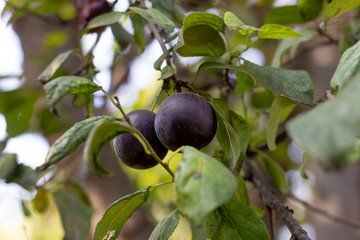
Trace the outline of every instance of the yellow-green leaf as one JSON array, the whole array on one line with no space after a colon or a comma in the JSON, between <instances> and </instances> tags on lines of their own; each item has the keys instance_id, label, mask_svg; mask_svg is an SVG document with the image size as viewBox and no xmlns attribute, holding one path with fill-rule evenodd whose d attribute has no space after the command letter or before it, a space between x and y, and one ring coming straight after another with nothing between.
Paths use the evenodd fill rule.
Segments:
<instances>
[{"instance_id":1,"label":"yellow-green leaf","mask_svg":"<svg viewBox=\"0 0 360 240\"><path fill-rule=\"evenodd\" d=\"M331 18L334 18L341 15L346 12L360 5L360 0L332 0L325 10L324 18L324 22L325 26Z\"/></svg>"},{"instance_id":2,"label":"yellow-green leaf","mask_svg":"<svg viewBox=\"0 0 360 240\"><path fill-rule=\"evenodd\" d=\"M227 26L229 29L230 30L239 30L240 33L246 35L250 34L254 31L262 31L261 29L251 26L244 24L236 15L231 12L227 11L229 12L225 12L224 17L224 21Z\"/></svg>"},{"instance_id":3,"label":"yellow-green leaf","mask_svg":"<svg viewBox=\"0 0 360 240\"><path fill-rule=\"evenodd\" d=\"M125 223L128 220L138 207L140 207L143 203L147 201L150 193L150 186L145 188L131 194L127 195L116 201L108 207L106 211L103 216L97 224L95 230L94 236L94 240L114 240L117 238Z\"/></svg>"},{"instance_id":4,"label":"yellow-green leaf","mask_svg":"<svg viewBox=\"0 0 360 240\"><path fill-rule=\"evenodd\" d=\"M261 25L261 30L263 30L264 31L259 31L258 36L259 38L266 39L276 39L293 38L302 37L302 35L290 28L279 24L266 24L262 26Z\"/></svg>"},{"instance_id":5,"label":"yellow-green leaf","mask_svg":"<svg viewBox=\"0 0 360 240\"><path fill-rule=\"evenodd\" d=\"M297 104L296 102L289 99L281 96L277 96L272 103L270 111L269 118L267 121L266 130L266 136L267 144L269 148L270 151L274 151L276 148L276 141L277 131L279 124L285 120Z\"/></svg>"}]
</instances>

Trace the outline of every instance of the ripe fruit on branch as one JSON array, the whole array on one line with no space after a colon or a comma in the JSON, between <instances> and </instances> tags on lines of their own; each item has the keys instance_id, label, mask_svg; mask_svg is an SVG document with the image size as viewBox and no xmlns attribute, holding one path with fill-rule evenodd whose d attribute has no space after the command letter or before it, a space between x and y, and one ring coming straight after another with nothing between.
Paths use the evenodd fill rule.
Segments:
<instances>
[{"instance_id":1,"label":"ripe fruit on branch","mask_svg":"<svg viewBox=\"0 0 360 240\"><path fill-rule=\"evenodd\" d=\"M144 149L140 142L130 133L126 133L116 137L113 142L116 154L121 161L128 166L137 169L145 169L153 167L159 163L151 156L147 154ZM135 110L127 114L127 115L134 127L140 131L142 135L146 138L156 153L161 159L164 158L168 150L162 145L157 136L154 129L154 123L155 113L147 110Z\"/></svg>"},{"instance_id":2,"label":"ripe fruit on branch","mask_svg":"<svg viewBox=\"0 0 360 240\"><path fill-rule=\"evenodd\" d=\"M192 93L178 93L169 97L162 102L156 114L154 124L156 133L159 139L164 146L173 151L184 145L189 145L199 149L209 144L215 135L217 127L216 115L212 107L208 101L199 95Z\"/></svg>"}]
</instances>

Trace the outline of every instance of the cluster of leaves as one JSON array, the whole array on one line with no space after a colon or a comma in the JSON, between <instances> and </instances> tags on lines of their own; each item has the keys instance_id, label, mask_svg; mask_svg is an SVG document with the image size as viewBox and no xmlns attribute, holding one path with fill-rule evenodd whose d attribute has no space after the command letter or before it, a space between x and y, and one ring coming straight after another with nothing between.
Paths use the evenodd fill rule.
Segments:
<instances>
[{"instance_id":1,"label":"cluster of leaves","mask_svg":"<svg viewBox=\"0 0 360 240\"><path fill-rule=\"evenodd\" d=\"M231 12L225 12L221 17L214 14L197 12L185 15L182 8L171 1L152 0L152 8L145 9L140 7L137 2L125 12L111 12L100 15L91 20L83 31L85 35L93 29L109 26L120 48L124 49L132 44L136 44L142 52L145 48L145 25L152 24L163 30L163 43L170 45L154 64L154 68L162 73L160 79L167 83L176 84L176 66L166 59L178 55L182 57L203 56L199 63L190 88L195 89L202 72L211 69L225 69L227 79L230 71L236 76L235 94L243 99L242 104L247 111L234 111L224 99L201 92L214 108L219 123L216 138L219 150L216 157L188 146L182 147L182 160L171 181L150 186L123 197L109 207L95 228L94 239L116 239L125 223L137 208L144 204L155 190L164 184L174 184L177 198L176 203L177 209L159 223L149 239L168 239L179 224L179 215L185 216L190 222L194 239L269 239L265 225L250 205L248 191L241 175L242 165L248 150L255 155L258 163L268 171L276 187L285 194L287 190L287 179L281 167L268 153L277 149L276 140L281 131L287 132L307 153L329 166L338 167L346 160L352 162L356 161L360 155L359 142L360 110L358 106L360 85L358 70L360 52L358 43L345 51L331 82L331 86L336 92L336 98L319 105L313 105L313 84L308 72L301 70L290 70L281 68L282 57L288 50L295 52L299 44L315 37L317 33L313 29L303 28L293 29L284 25L295 23L302 23L318 18L322 12L323 30L331 19L359 5L360 1L333 1L326 6L322 1L300 0L298 5L274 8L267 14L264 25L257 27L248 25ZM50 110L55 114L61 100L67 95L84 96L80 105L87 109L88 118L75 124L62 135L51 147L44 164L35 172L16 162L16 157L11 154L0 154L0 177L9 182L17 182L29 189L35 185L41 174L56 165L85 142L84 159L95 173L107 177L112 175L101 164L98 157L102 147L116 136L126 132L134 134L142 143L147 152L152 151L143 136L127 122L112 116L93 116L92 93L102 91L116 107L122 110L120 105L100 86L93 81L95 70L90 63L80 76L57 76L59 69L71 55L76 55L86 63L91 62L91 52L84 56L77 50L70 50L57 56L39 76L39 81L43 84ZM59 208L66 208L60 213L73 212L69 207L82 206L78 212L80 217L69 223L66 215L62 217L67 236L72 236L75 227L83 227L80 238L86 235L89 225L78 222L91 214L90 205L84 193L73 183L63 184L71 189L67 194L57 188L53 193ZM269 39L280 39L271 67L258 65L241 57L242 53L259 42ZM303 105L314 109L288 122L283 129L282 124L297 105ZM268 116L265 132L259 133L255 123L259 117L259 112ZM134 34L127 33L121 21L128 18L132 22ZM245 45L233 46L230 37L240 36L245 39ZM9 106L1 105L0 112L15 111L8 100ZM44 202L44 192L39 190L35 202ZM35 95L25 103L32 105L26 110L31 111L36 100ZM270 151L266 152L256 147L265 142ZM8 125L8 134L19 130ZM7 114L7 122L11 123L12 114ZM15 91L6 93L0 95L19 94ZM251 97L251 105L246 102L246 97ZM256 104L256 98L261 98L260 103ZM22 174L29 170L32 174ZM23 118L28 123L30 119Z\"/></svg>"}]
</instances>

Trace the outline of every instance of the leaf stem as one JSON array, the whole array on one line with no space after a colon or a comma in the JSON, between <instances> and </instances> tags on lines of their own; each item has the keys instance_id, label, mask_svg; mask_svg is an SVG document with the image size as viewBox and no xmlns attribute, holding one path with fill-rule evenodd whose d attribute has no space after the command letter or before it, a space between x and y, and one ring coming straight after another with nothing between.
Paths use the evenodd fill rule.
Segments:
<instances>
[{"instance_id":1,"label":"leaf stem","mask_svg":"<svg viewBox=\"0 0 360 240\"><path fill-rule=\"evenodd\" d=\"M163 87L161 87L157 94L151 109L151 111L154 111L155 108L159 98L163 90Z\"/></svg>"},{"instance_id":2,"label":"leaf stem","mask_svg":"<svg viewBox=\"0 0 360 240\"><path fill-rule=\"evenodd\" d=\"M163 182L149 186L149 189L161 186L168 184L173 183L173 181L165 181L167 182Z\"/></svg>"}]
</instances>

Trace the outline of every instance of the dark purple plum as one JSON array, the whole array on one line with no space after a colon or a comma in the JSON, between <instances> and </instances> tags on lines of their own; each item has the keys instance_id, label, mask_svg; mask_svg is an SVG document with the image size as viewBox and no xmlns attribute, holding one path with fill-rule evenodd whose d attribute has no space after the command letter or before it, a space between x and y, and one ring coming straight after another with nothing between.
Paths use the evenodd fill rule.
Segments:
<instances>
[{"instance_id":1,"label":"dark purple plum","mask_svg":"<svg viewBox=\"0 0 360 240\"><path fill-rule=\"evenodd\" d=\"M183 93L178 93L170 96L161 103L155 117L155 131L162 144L170 150L174 151L180 147L186 145L192 146L199 149L209 144L215 136L217 125L216 115L212 107L208 101L199 95L192 93L185 92Z\"/></svg>"},{"instance_id":2,"label":"dark purple plum","mask_svg":"<svg viewBox=\"0 0 360 240\"><path fill-rule=\"evenodd\" d=\"M113 142L116 154L122 163L132 168L139 169L145 169L153 167L159 163L151 156L147 154L144 149L140 142L130 133L126 133L116 137ZM153 148L156 153L161 159L164 158L168 150L162 145L157 136L154 129L154 123L155 113L147 110L135 110L127 114L128 117L135 128L138 129L147 140Z\"/></svg>"}]
</instances>

